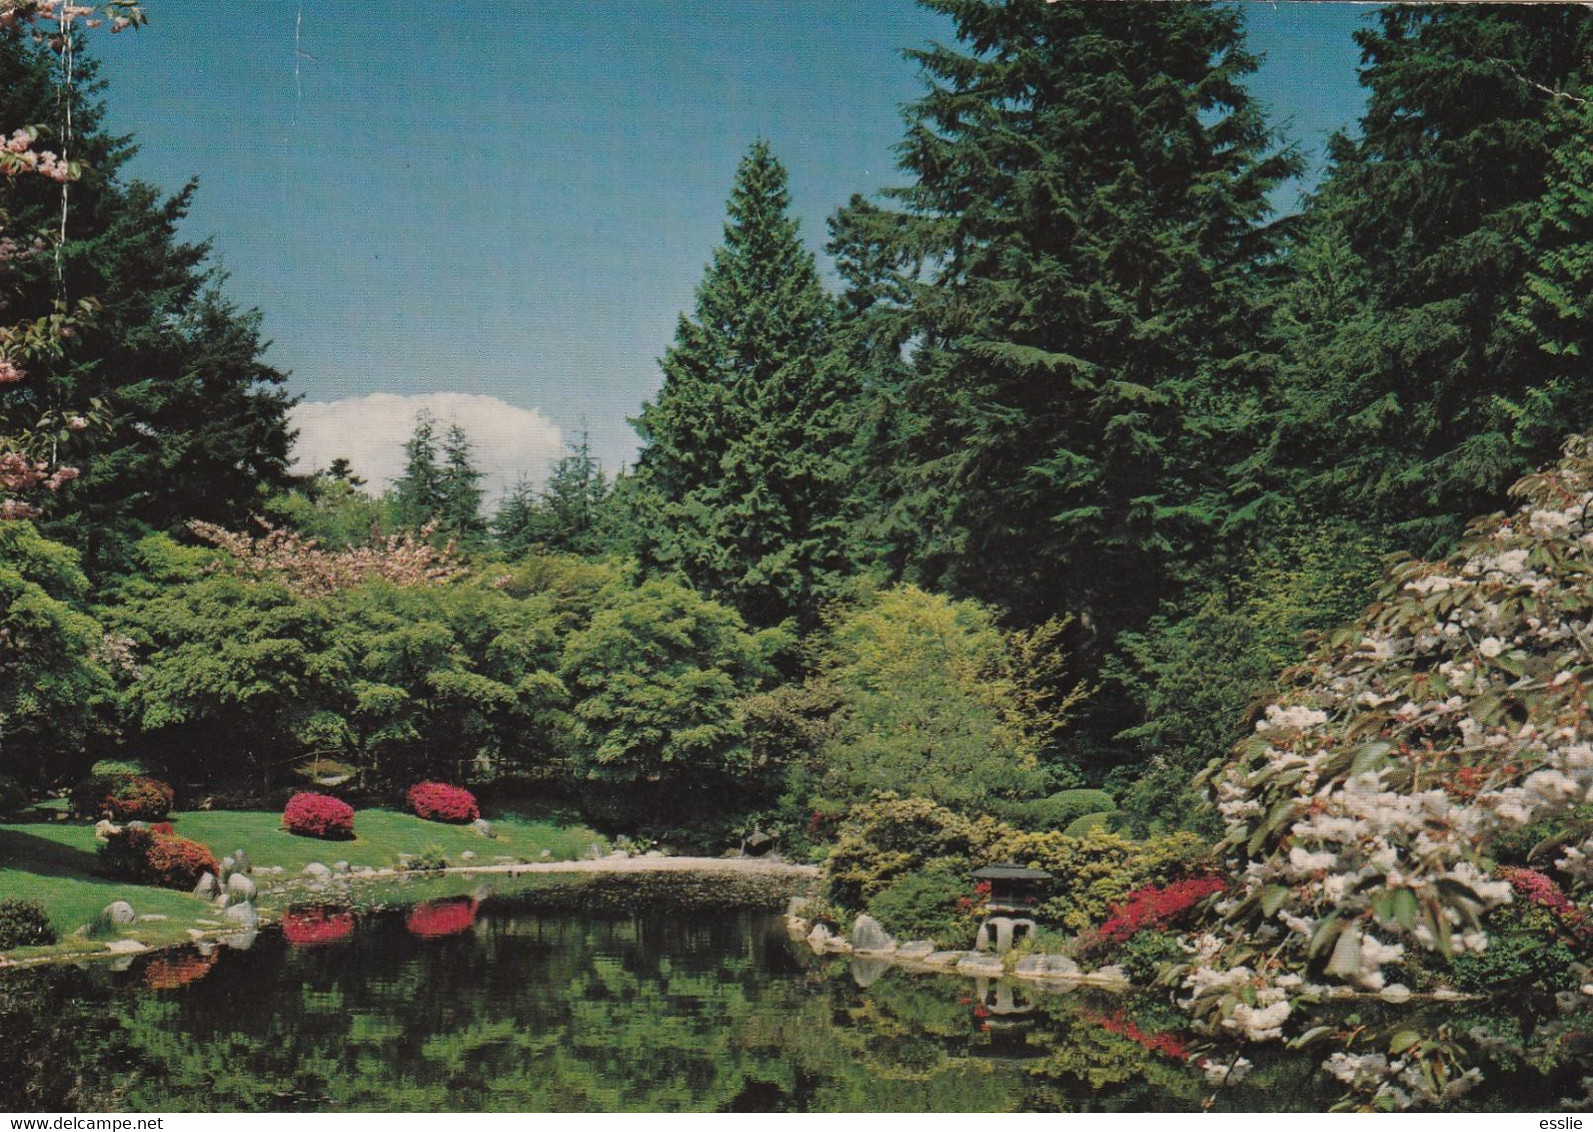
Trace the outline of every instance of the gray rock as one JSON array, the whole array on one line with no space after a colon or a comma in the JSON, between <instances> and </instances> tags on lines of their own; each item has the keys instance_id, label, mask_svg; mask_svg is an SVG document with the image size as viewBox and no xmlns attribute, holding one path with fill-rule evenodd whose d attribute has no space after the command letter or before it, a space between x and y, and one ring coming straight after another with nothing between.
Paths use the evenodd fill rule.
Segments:
<instances>
[{"instance_id":1,"label":"gray rock","mask_svg":"<svg viewBox=\"0 0 1593 1132\"><path fill-rule=\"evenodd\" d=\"M124 828L130 830L145 830L149 828L148 823L141 820L130 820L125 824Z\"/></svg>"},{"instance_id":2,"label":"gray rock","mask_svg":"<svg viewBox=\"0 0 1593 1132\"><path fill-rule=\"evenodd\" d=\"M808 897L801 895L793 895L788 900L786 911L787 917L799 917L804 915L808 904Z\"/></svg>"},{"instance_id":3,"label":"gray rock","mask_svg":"<svg viewBox=\"0 0 1593 1132\"><path fill-rule=\"evenodd\" d=\"M252 863L246 853L243 849L236 849L232 855L234 866L234 871L238 873L248 874L253 871Z\"/></svg>"},{"instance_id":4,"label":"gray rock","mask_svg":"<svg viewBox=\"0 0 1593 1132\"><path fill-rule=\"evenodd\" d=\"M247 902L242 902L229 905L224 914L224 920L240 925L246 930L251 930L259 927L259 916L253 905Z\"/></svg>"},{"instance_id":5,"label":"gray rock","mask_svg":"<svg viewBox=\"0 0 1593 1132\"><path fill-rule=\"evenodd\" d=\"M588 847L584 855L587 859L594 860L602 858L604 854L602 847L596 843L591 843Z\"/></svg>"},{"instance_id":6,"label":"gray rock","mask_svg":"<svg viewBox=\"0 0 1593 1132\"><path fill-rule=\"evenodd\" d=\"M646 858L662 858L666 855L661 850L655 849L646 851L643 855Z\"/></svg>"},{"instance_id":7,"label":"gray rock","mask_svg":"<svg viewBox=\"0 0 1593 1132\"><path fill-rule=\"evenodd\" d=\"M745 838L744 849L746 855L755 857L765 855L774 845L774 838L760 830L755 830Z\"/></svg>"},{"instance_id":8,"label":"gray rock","mask_svg":"<svg viewBox=\"0 0 1593 1132\"><path fill-rule=\"evenodd\" d=\"M849 937L849 942L855 950L870 951L895 951L896 945L894 940L873 917L865 913L857 916Z\"/></svg>"},{"instance_id":9,"label":"gray rock","mask_svg":"<svg viewBox=\"0 0 1593 1132\"><path fill-rule=\"evenodd\" d=\"M246 903L253 900L257 893L257 887L254 881L247 875L241 872L235 872L226 880L226 889L230 904Z\"/></svg>"},{"instance_id":10,"label":"gray rock","mask_svg":"<svg viewBox=\"0 0 1593 1132\"><path fill-rule=\"evenodd\" d=\"M118 953L133 954L147 950L147 946L140 941L128 939L109 941L105 946L108 951Z\"/></svg>"},{"instance_id":11,"label":"gray rock","mask_svg":"<svg viewBox=\"0 0 1593 1132\"><path fill-rule=\"evenodd\" d=\"M1001 959L988 953L972 953L961 959L956 965L956 969L959 973L990 977L1000 977L1005 973Z\"/></svg>"},{"instance_id":12,"label":"gray rock","mask_svg":"<svg viewBox=\"0 0 1593 1132\"><path fill-rule=\"evenodd\" d=\"M918 940L899 945L897 949L897 956L903 958L923 958L932 954L936 949L933 942L925 940Z\"/></svg>"},{"instance_id":13,"label":"gray rock","mask_svg":"<svg viewBox=\"0 0 1593 1132\"><path fill-rule=\"evenodd\" d=\"M193 895L202 899L213 900L219 895L220 889L217 877L213 874L207 871L202 874L193 891Z\"/></svg>"},{"instance_id":14,"label":"gray rock","mask_svg":"<svg viewBox=\"0 0 1593 1132\"><path fill-rule=\"evenodd\" d=\"M163 914L140 914L138 918L140 922L154 922L165 921L170 918Z\"/></svg>"},{"instance_id":15,"label":"gray rock","mask_svg":"<svg viewBox=\"0 0 1593 1132\"><path fill-rule=\"evenodd\" d=\"M215 906L218 911L223 910L229 906L230 899L226 892L222 891L215 901Z\"/></svg>"},{"instance_id":16,"label":"gray rock","mask_svg":"<svg viewBox=\"0 0 1593 1132\"><path fill-rule=\"evenodd\" d=\"M127 901L116 901L106 906L101 914L108 923L117 926L126 926L136 922L136 914L132 906Z\"/></svg>"},{"instance_id":17,"label":"gray rock","mask_svg":"<svg viewBox=\"0 0 1593 1132\"><path fill-rule=\"evenodd\" d=\"M815 953L823 953L827 948L829 941L834 937L826 925L820 923L815 925L806 937L808 943Z\"/></svg>"},{"instance_id":18,"label":"gray rock","mask_svg":"<svg viewBox=\"0 0 1593 1132\"><path fill-rule=\"evenodd\" d=\"M495 838L496 835L490 822L484 819L478 818L471 823L471 827L479 834L484 837L491 839Z\"/></svg>"},{"instance_id":19,"label":"gray rock","mask_svg":"<svg viewBox=\"0 0 1593 1132\"><path fill-rule=\"evenodd\" d=\"M250 949L258 937L258 931L255 927L222 936L219 942L232 949L246 951Z\"/></svg>"},{"instance_id":20,"label":"gray rock","mask_svg":"<svg viewBox=\"0 0 1593 1132\"><path fill-rule=\"evenodd\" d=\"M932 966L938 966L949 967L954 965L971 953L964 951L949 951L937 951L923 957L922 962Z\"/></svg>"},{"instance_id":21,"label":"gray rock","mask_svg":"<svg viewBox=\"0 0 1593 1132\"><path fill-rule=\"evenodd\" d=\"M474 860L477 856L475 852L467 849L460 854L460 860Z\"/></svg>"},{"instance_id":22,"label":"gray rock","mask_svg":"<svg viewBox=\"0 0 1593 1132\"><path fill-rule=\"evenodd\" d=\"M303 867L302 873L313 880L318 881L326 881L332 876L331 870L325 865L318 862L312 862Z\"/></svg>"},{"instance_id":23,"label":"gray rock","mask_svg":"<svg viewBox=\"0 0 1593 1132\"><path fill-rule=\"evenodd\" d=\"M346 860L337 860L331 867L333 873L341 875L347 875L350 871L350 863Z\"/></svg>"},{"instance_id":24,"label":"gray rock","mask_svg":"<svg viewBox=\"0 0 1593 1132\"><path fill-rule=\"evenodd\" d=\"M220 875L220 879L224 882L236 871L234 858L230 855L224 857L220 863L219 871Z\"/></svg>"},{"instance_id":25,"label":"gray rock","mask_svg":"<svg viewBox=\"0 0 1593 1132\"><path fill-rule=\"evenodd\" d=\"M543 849L539 855L542 860L552 859L552 851L549 849Z\"/></svg>"},{"instance_id":26,"label":"gray rock","mask_svg":"<svg viewBox=\"0 0 1593 1132\"><path fill-rule=\"evenodd\" d=\"M629 853L623 849L617 849L608 854L608 859L625 859L629 857Z\"/></svg>"},{"instance_id":27,"label":"gray rock","mask_svg":"<svg viewBox=\"0 0 1593 1132\"><path fill-rule=\"evenodd\" d=\"M1077 978L1081 972L1074 960L1064 955L1032 954L1019 959L1014 974L1030 977Z\"/></svg>"}]
</instances>

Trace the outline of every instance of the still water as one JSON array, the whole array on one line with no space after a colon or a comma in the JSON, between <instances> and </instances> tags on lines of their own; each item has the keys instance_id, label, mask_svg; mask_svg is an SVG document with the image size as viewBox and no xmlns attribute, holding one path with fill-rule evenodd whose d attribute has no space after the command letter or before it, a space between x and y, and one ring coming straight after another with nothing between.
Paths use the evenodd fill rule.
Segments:
<instances>
[{"instance_id":1,"label":"still water","mask_svg":"<svg viewBox=\"0 0 1593 1132\"><path fill-rule=\"evenodd\" d=\"M1241 1085L1217 1089L1193 1064L1200 1050L1165 995L1039 994L1022 986L816 960L788 942L779 916L752 911L567 911L520 899L452 897L381 913L305 907L243 949L186 950L141 958L120 972L97 967L0 973L0 1110L287 1111L421 1110L712 1111L1325 1110L1345 1093L1320 1067L1322 1056L1269 1047L1248 1052L1256 1066ZM1485 1083L1461 1107L1549 1112L1583 1091L1579 1080L1593 1071L1581 1030L1517 1002L1507 1018L1455 1004L1415 1025L1492 1034L1504 1027L1523 1040L1490 1055ZM1528 1058L1526 1035L1543 1025L1555 1048Z\"/></svg>"}]
</instances>

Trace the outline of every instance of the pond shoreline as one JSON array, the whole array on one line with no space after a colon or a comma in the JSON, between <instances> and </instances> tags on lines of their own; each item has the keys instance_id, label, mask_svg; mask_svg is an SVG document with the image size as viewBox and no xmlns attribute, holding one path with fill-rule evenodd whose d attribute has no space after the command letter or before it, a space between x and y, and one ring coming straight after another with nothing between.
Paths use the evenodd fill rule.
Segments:
<instances>
[{"instance_id":1,"label":"pond shoreline","mask_svg":"<svg viewBox=\"0 0 1593 1132\"><path fill-rule=\"evenodd\" d=\"M279 923L282 911L302 897L334 899L348 894L361 885L399 880L423 880L449 877L563 875L576 879L584 877L616 878L629 875L639 879L668 875L792 881L793 886L811 884L820 874L817 866L760 858L650 857L607 857L575 860L452 866L444 869L420 870L373 868L336 874L330 883L301 875L279 879L262 887L257 907L261 929ZM123 960L189 947L204 941L222 943L241 932L237 925L222 925L203 932L190 931L190 939L132 949L111 947L106 941L82 939L83 948L16 960L0 956L0 972L98 960Z\"/></svg>"}]
</instances>

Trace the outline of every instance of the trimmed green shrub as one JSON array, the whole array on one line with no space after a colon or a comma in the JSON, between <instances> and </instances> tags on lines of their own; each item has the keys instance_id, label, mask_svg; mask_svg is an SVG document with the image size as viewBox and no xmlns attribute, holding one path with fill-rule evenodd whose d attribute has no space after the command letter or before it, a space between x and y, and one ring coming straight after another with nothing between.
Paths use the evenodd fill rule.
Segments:
<instances>
[{"instance_id":1,"label":"trimmed green shrub","mask_svg":"<svg viewBox=\"0 0 1593 1132\"><path fill-rule=\"evenodd\" d=\"M19 947L48 945L58 942L58 934L40 903L16 898L0 899L0 951Z\"/></svg>"},{"instance_id":2,"label":"trimmed green shrub","mask_svg":"<svg viewBox=\"0 0 1593 1132\"><path fill-rule=\"evenodd\" d=\"M972 945L978 924L973 911L974 882L969 877L966 863L953 860L930 861L922 870L899 877L870 900L868 910L897 940L931 939L943 948L965 948Z\"/></svg>"},{"instance_id":3,"label":"trimmed green shrub","mask_svg":"<svg viewBox=\"0 0 1593 1132\"><path fill-rule=\"evenodd\" d=\"M1163 965L1171 963L1187 963L1189 956L1180 945L1175 934L1158 931L1142 931L1127 940L1115 956L1115 960L1134 983L1145 987L1154 983Z\"/></svg>"},{"instance_id":4,"label":"trimmed green shrub","mask_svg":"<svg viewBox=\"0 0 1593 1132\"><path fill-rule=\"evenodd\" d=\"M1110 822L1116 815L1117 811L1106 811L1085 814L1068 823L1063 831L1066 836L1077 838L1083 837L1094 830L1106 830L1110 828Z\"/></svg>"},{"instance_id":5,"label":"trimmed green shrub","mask_svg":"<svg viewBox=\"0 0 1593 1132\"><path fill-rule=\"evenodd\" d=\"M1084 816L1113 812L1117 804L1111 795L1102 790L1081 788L1058 791L1043 798L1028 801L1018 806L1016 816L1024 827L1042 830L1065 830L1073 823Z\"/></svg>"},{"instance_id":6,"label":"trimmed green shrub","mask_svg":"<svg viewBox=\"0 0 1593 1132\"><path fill-rule=\"evenodd\" d=\"M89 771L90 777L130 777L146 775L150 773L145 764L136 760L105 759L95 762Z\"/></svg>"},{"instance_id":7,"label":"trimmed green shrub","mask_svg":"<svg viewBox=\"0 0 1593 1132\"><path fill-rule=\"evenodd\" d=\"M966 862L991 860L991 845L1018 835L1012 828L989 818L970 819L924 798L902 798L893 793L882 793L870 801L853 807L844 821L827 864L831 897L844 908L859 910L897 878L918 870L925 862L939 858Z\"/></svg>"}]
</instances>

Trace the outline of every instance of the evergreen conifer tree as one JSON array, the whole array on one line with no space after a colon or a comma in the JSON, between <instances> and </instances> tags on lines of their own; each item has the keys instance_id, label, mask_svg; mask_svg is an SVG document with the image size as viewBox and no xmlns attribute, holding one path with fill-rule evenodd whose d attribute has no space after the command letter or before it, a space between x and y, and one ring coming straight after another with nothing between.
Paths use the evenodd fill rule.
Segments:
<instances>
[{"instance_id":1,"label":"evergreen conifer tree","mask_svg":"<svg viewBox=\"0 0 1593 1132\"><path fill-rule=\"evenodd\" d=\"M635 422L646 444L637 463L635 490L656 504L644 512L639 551L645 564L656 570L678 570L696 586L737 608L754 626L768 626L793 616L811 622L829 586L845 569L846 524L839 501L844 487L852 372L829 354L832 308L789 210L786 173L765 142L758 141L743 160L734 181L724 239L699 286L694 314L681 317L675 340L663 360L664 386Z\"/></svg>"},{"instance_id":2,"label":"evergreen conifer tree","mask_svg":"<svg viewBox=\"0 0 1593 1132\"><path fill-rule=\"evenodd\" d=\"M435 419L427 409L417 414L414 430L404 446L406 462L403 475L394 484L395 517L403 525L414 529L441 519L444 510L443 473L439 466Z\"/></svg>"},{"instance_id":3,"label":"evergreen conifer tree","mask_svg":"<svg viewBox=\"0 0 1593 1132\"><path fill-rule=\"evenodd\" d=\"M1280 495L1363 518L1415 553L1441 553L1462 533L1469 516L1497 508L1509 483L1555 454L1565 433L1593 427L1593 390L1570 360L1589 330L1576 316L1578 237L1575 200L1586 199L1588 116L1577 112L1593 74L1593 11L1577 5L1479 5L1385 6L1375 26L1357 33L1370 99L1356 135L1333 139L1329 174L1307 211L1293 259L1296 280L1287 305L1289 340L1273 443L1258 463L1302 472L1276 481Z\"/></svg>"},{"instance_id":4,"label":"evergreen conifer tree","mask_svg":"<svg viewBox=\"0 0 1593 1132\"><path fill-rule=\"evenodd\" d=\"M1267 224L1267 191L1298 168L1294 154L1280 150L1242 83L1257 65L1244 46L1238 11L1201 4L1156 5L994 0L926 0L954 21L961 44L914 52L930 90L908 109L901 167L914 177L887 208L855 203L832 226L853 312L874 352L872 474L886 485L870 519L903 573L1000 604L1024 621L1075 609L1100 645L1143 621L1208 547L1228 515L1227 471L1240 457L1265 377L1254 355L1264 328L1262 282L1275 239ZM911 350L908 368L892 357L899 344Z\"/></svg>"},{"instance_id":5,"label":"evergreen conifer tree","mask_svg":"<svg viewBox=\"0 0 1593 1132\"><path fill-rule=\"evenodd\" d=\"M455 423L449 426L442 443L443 465L438 475L439 521L441 533L463 542L475 542L484 534L485 526L481 513L483 473L475 466L473 447L462 427Z\"/></svg>"}]
</instances>

